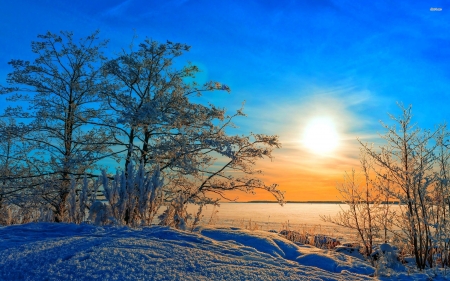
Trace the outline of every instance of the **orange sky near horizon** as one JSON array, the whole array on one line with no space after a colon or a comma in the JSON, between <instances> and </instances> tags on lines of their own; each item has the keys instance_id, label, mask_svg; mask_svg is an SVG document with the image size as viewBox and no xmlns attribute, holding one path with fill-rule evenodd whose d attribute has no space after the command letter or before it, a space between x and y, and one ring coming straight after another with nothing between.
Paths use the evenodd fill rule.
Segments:
<instances>
[{"instance_id":1,"label":"orange sky near horizon","mask_svg":"<svg viewBox=\"0 0 450 281\"><path fill-rule=\"evenodd\" d=\"M337 201L341 199L335 185L343 182L345 172L350 172L353 168L358 171L359 169L359 143L355 139L341 140L337 148L326 155L319 155L311 152L300 144L296 143L288 144L279 149L273 151L274 161L266 159L258 161L256 168L263 170L263 175L258 176L268 184L277 183L280 190L285 191L285 201ZM228 193L229 199L235 199L239 202L266 200L272 201L276 199L268 191L258 190L255 195L249 194L242 192L232 192Z\"/></svg>"},{"instance_id":2,"label":"orange sky near horizon","mask_svg":"<svg viewBox=\"0 0 450 281\"><path fill-rule=\"evenodd\" d=\"M378 142L379 136L375 133L369 133L366 127L379 127L378 121L359 116L353 108L370 99L370 94L352 91L352 89L334 89L310 88L305 90L312 94L308 99L302 98L302 103L292 100L286 102L278 101L278 105L272 106L272 111L260 112L250 109L248 113L252 127L262 128L265 134L278 135L282 147L273 151L273 161L263 159L256 161L256 168L264 172L259 177L269 184L277 183L280 190L285 191L285 201L336 201L341 199L335 185L343 182L345 171L349 172L353 169L359 171L359 150L361 146L357 138L364 142ZM265 191L258 190L255 195L238 192L228 192L228 198L239 201L276 200L271 194ZM320 125L320 120L331 123L330 127ZM309 136L314 133L319 134L316 138ZM239 119L238 126L246 122ZM336 138L337 144L333 145L333 138ZM331 147L327 149L328 141ZM251 118L251 116L258 116L258 118Z\"/></svg>"}]
</instances>

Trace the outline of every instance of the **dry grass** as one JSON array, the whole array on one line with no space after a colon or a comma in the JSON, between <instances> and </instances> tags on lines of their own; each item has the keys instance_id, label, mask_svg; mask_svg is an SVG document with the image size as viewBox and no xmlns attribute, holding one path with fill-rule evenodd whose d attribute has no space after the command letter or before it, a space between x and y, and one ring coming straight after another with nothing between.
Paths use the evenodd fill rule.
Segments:
<instances>
[{"instance_id":1,"label":"dry grass","mask_svg":"<svg viewBox=\"0 0 450 281\"><path fill-rule=\"evenodd\" d=\"M296 243L311 245L319 248L326 249L334 249L338 245L340 245L340 241L335 237L327 230L323 229L321 225L303 225L292 227L288 222L283 224L282 223L282 228L279 233L287 239Z\"/></svg>"},{"instance_id":2,"label":"dry grass","mask_svg":"<svg viewBox=\"0 0 450 281\"><path fill-rule=\"evenodd\" d=\"M295 243L306 244L325 249L332 249L341 244L337 237L333 236L337 233L329 229L320 225L292 225L288 222L277 224L273 223L271 224L262 222L254 221L251 219L239 219L241 220L231 221L228 225L252 231L262 230L267 231L275 232ZM214 225L219 222L215 220L209 220L208 225Z\"/></svg>"}]
</instances>

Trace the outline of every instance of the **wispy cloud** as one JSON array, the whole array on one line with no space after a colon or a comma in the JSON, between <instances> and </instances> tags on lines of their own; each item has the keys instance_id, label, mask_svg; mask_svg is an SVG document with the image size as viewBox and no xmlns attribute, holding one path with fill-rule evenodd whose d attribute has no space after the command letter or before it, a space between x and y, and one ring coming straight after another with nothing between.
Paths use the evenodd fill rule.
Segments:
<instances>
[{"instance_id":1,"label":"wispy cloud","mask_svg":"<svg viewBox=\"0 0 450 281\"><path fill-rule=\"evenodd\" d=\"M126 14L126 10L131 6L134 0L126 0L121 3L112 7L107 8L104 12L103 12L100 14L104 17L122 17Z\"/></svg>"}]
</instances>

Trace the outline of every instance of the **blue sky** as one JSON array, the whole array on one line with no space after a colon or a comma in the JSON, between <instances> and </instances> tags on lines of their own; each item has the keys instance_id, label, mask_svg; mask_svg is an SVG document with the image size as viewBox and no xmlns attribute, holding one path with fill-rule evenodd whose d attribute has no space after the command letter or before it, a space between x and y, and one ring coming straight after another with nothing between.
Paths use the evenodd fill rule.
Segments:
<instances>
[{"instance_id":1,"label":"blue sky","mask_svg":"<svg viewBox=\"0 0 450 281\"><path fill-rule=\"evenodd\" d=\"M312 0L308 1L176 1L112 0L90 1L9 1L0 3L0 84L5 84L6 75L11 70L7 64L10 59L31 59L30 42L46 31L70 30L79 36L85 36L100 28L102 38L111 39L108 51L113 54L128 46L135 31L141 40L147 37L160 41L182 42L192 46L191 51L179 60L183 63L190 60L203 70L199 81L215 80L222 81L231 87L232 94L215 92L202 98L231 111L239 108L243 100L248 117L236 120L240 133L254 132L279 135L284 148L275 154L276 162L260 164L268 171L267 176L289 187L288 194L314 194L335 186L332 180L356 163L357 151L356 136L368 141L375 141L376 133L384 131L377 121L388 120L387 112L399 114L396 102L412 104L415 120L421 127L430 128L449 119L448 106L450 99L450 6L444 1L355 1ZM325 160L314 156L299 145L302 130L312 117L325 115L334 119L341 138L340 149ZM322 184L323 189L313 189L318 177L310 174L318 170L329 174L332 179ZM276 173L288 165L291 172ZM430 12L431 7L441 8L441 11ZM4 105L4 98L0 97L0 110ZM301 181L309 183L302 186Z\"/></svg>"}]
</instances>

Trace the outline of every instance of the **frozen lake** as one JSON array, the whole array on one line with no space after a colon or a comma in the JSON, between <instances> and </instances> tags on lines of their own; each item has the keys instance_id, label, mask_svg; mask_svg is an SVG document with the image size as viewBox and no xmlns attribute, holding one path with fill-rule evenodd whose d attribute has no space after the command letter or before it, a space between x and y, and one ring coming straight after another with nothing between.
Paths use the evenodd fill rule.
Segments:
<instances>
[{"instance_id":1,"label":"frozen lake","mask_svg":"<svg viewBox=\"0 0 450 281\"><path fill-rule=\"evenodd\" d=\"M354 234L349 230L321 220L320 216L336 216L341 209L347 210L348 206L344 204L328 203L288 203L283 206L275 203L221 203L219 207L214 208L209 206L203 210L202 224L207 224L239 227L248 229L275 230L279 231L286 228L302 232L305 231L310 233L331 235L334 237L340 237L351 238ZM195 215L196 209L188 207L188 211ZM398 206L390 206L394 208L398 208Z\"/></svg>"},{"instance_id":2,"label":"frozen lake","mask_svg":"<svg viewBox=\"0 0 450 281\"><path fill-rule=\"evenodd\" d=\"M278 231L287 227L293 230L313 230L317 233L333 233L337 230L348 233L348 231L333 224L321 221L320 215L330 216L334 216L341 210L340 207L345 208L348 206L333 203L329 204L325 203L288 203L283 206L275 203L221 203L220 206L215 208L211 206L204 208L203 213L202 223L207 224L233 226L244 228L256 227L263 230L269 230L273 229ZM187 208L191 213L195 213L195 208Z\"/></svg>"}]
</instances>

